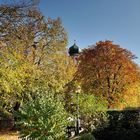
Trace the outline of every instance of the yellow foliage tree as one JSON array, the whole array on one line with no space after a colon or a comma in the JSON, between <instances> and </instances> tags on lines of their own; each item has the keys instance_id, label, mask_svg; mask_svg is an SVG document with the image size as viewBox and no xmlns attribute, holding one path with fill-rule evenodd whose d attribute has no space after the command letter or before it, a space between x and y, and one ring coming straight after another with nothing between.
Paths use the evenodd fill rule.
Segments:
<instances>
[{"instance_id":1,"label":"yellow foliage tree","mask_svg":"<svg viewBox=\"0 0 140 140\"><path fill-rule=\"evenodd\" d=\"M74 72L75 72L74 67L68 67L73 64L72 60L68 57L66 45L67 45L67 35L61 22L60 18L54 19L49 18L46 20L37 7L25 6L21 7L16 5L1 5L0 8L0 56L1 54L0 62L1 66L0 71L0 82L1 90L0 88L1 96L1 101L7 101L2 103L2 107L6 107L9 103L11 107L17 100L21 101L28 100L30 96L34 97L37 93L37 88L41 88L46 91L47 90L54 90L55 93L62 93L63 89L65 85L72 77Z\"/></svg>"}]
</instances>

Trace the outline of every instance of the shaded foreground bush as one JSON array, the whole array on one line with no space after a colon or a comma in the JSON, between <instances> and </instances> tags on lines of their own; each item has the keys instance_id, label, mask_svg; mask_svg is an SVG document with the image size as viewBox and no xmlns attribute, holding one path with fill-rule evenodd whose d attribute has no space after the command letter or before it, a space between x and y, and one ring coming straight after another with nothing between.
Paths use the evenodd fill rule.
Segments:
<instances>
[{"instance_id":1,"label":"shaded foreground bush","mask_svg":"<svg viewBox=\"0 0 140 140\"><path fill-rule=\"evenodd\" d=\"M95 138L93 137L94 136L89 133L86 133L82 135L79 139L80 140L95 140Z\"/></svg>"},{"instance_id":2,"label":"shaded foreground bush","mask_svg":"<svg viewBox=\"0 0 140 140\"><path fill-rule=\"evenodd\" d=\"M102 129L98 129L92 133L98 140L139 140L140 138L140 110L138 109L127 109L129 110L115 111L108 111L109 117L109 124L106 128Z\"/></svg>"},{"instance_id":3,"label":"shaded foreground bush","mask_svg":"<svg viewBox=\"0 0 140 140\"><path fill-rule=\"evenodd\" d=\"M14 125L14 119L12 114L8 112L1 109L0 110L0 131L8 131L13 129Z\"/></svg>"},{"instance_id":4,"label":"shaded foreground bush","mask_svg":"<svg viewBox=\"0 0 140 140\"><path fill-rule=\"evenodd\" d=\"M96 137L97 139L98 140L140 140L140 129L132 129L126 130L128 129L113 130L106 129L102 130L98 132L94 132L95 139Z\"/></svg>"}]
</instances>

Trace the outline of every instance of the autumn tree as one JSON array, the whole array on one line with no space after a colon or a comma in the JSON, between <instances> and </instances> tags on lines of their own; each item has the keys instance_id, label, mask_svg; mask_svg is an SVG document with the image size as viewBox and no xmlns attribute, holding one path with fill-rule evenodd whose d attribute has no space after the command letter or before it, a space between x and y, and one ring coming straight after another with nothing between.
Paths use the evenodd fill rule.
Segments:
<instances>
[{"instance_id":1,"label":"autumn tree","mask_svg":"<svg viewBox=\"0 0 140 140\"><path fill-rule=\"evenodd\" d=\"M1 44L1 50L6 47L11 48L17 53L20 54L23 59L37 66L44 71L44 77L48 78L49 84L51 86L57 85L57 87L61 89L71 76L70 76L72 72L69 66L67 65L72 64L73 66L72 61L68 56L66 47L67 43L67 35L61 22L60 18L56 19L52 19L50 18L46 19L38 9L37 6L33 6L29 3L28 6L26 1L26 5L22 3L17 5L1 5L0 8L0 33L1 31L0 39L3 44L2 46ZM57 82L52 79L57 79L58 82Z\"/></svg>"},{"instance_id":2,"label":"autumn tree","mask_svg":"<svg viewBox=\"0 0 140 140\"><path fill-rule=\"evenodd\" d=\"M67 42L67 36L65 31L61 23L61 22L60 18L56 19L53 19L49 18L46 20L44 16L41 13L36 7L32 7L28 8L14 5L4 5L0 6L0 30L1 34L0 36L0 40L4 42L6 46L11 47L17 52L22 54L27 60L31 61L35 64L39 64L42 63L43 59L46 59L46 54L47 54L53 51L57 50L61 51L65 49Z\"/></svg>"},{"instance_id":3,"label":"autumn tree","mask_svg":"<svg viewBox=\"0 0 140 140\"><path fill-rule=\"evenodd\" d=\"M129 87L130 87L137 81L138 77L138 66L132 61L136 58L134 54L126 49L121 48L120 46L112 43L112 41L101 41L86 49L84 49L79 58L79 64L77 74L77 81L79 81L84 92L85 93L89 94L93 94L107 100L108 104L108 108L112 108L117 106L118 102L119 104L123 98L127 93L128 86Z\"/></svg>"},{"instance_id":4,"label":"autumn tree","mask_svg":"<svg viewBox=\"0 0 140 140\"><path fill-rule=\"evenodd\" d=\"M1 5L0 8L0 56L1 54L0 63L1 64L0 73L1 73L0 78L1 78L0 82L1 90L0 88L1 97L1 101L7 101L2 103L1 107L2 105L6 108L8 106L12 107L16 100L22 101L30 99L28 97L31 95L35 96L38 92L37 88L43 88L44 91L48 90L48 91L52 90L56 93L61 93L65 85L72 77L74 70L70 69L69 65L73 65L72 62L68 56L66 47L67 43L67 35L60 18L54 19L50 18L46 19L39 10L38 7L33 5L34 4L25 3L10 5Z\"/></svg>"}]
</instances>

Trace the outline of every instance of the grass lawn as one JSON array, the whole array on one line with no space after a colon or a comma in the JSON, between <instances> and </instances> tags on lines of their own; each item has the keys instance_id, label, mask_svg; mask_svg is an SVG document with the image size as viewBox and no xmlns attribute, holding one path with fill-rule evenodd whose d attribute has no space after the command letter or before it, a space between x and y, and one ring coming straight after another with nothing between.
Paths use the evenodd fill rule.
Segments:
<instances>
[{"instance_id":1,"label":"grass lawn","mask_svg":"<svg viewBox=\"0 0 140 140\"><path fill-rule=\"evenodd\" d=\"M0 132L0 140L19 140L18 137L19 136L18 133L14 132Z\"/></svg>"}]
</instances>

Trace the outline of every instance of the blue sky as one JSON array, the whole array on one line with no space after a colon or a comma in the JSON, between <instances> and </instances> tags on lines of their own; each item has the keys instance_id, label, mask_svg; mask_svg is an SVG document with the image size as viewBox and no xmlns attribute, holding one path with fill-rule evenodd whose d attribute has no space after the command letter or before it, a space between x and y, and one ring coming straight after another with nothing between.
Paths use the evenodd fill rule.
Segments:
<instances>
[{"instance_id":1,"label":"blue sky","mask_svg":"<svg viewBox=\"0 0 140 140\"><path fill-rule=\"evenodd\" d=\"M73 43L73 39L74 41L76 38L77 45L82 48L87 47L101 40L111 40L115 42L113 43L119 44L121 47L126 48L134 53L138 58L136 61L140 66L140 0L41 0L40 7L40 9L46 17L57 18L55 17L60 17L65 28L68 33L69 41L69 45L70 47Z\"/></svg>"},{"instance_id":2,"label":"blue sky","mask_svg":"<svg viewBox=\"0 0 140 140\"><path fill-rule=\"evenodd\" d=\"M55 18L60 17L65 28L68 34L69 42L68 47L72 45L75 39L76 41L78 46L82 48L88 47L90 45L94 44L99 41L102 40L111 40L115 42L113 43L119 44L121 47L126 48L134 53L138 58L136 61L140 66L140 0L39 0L41 1L39 6L41 11L46 18L48 17ZM0 4L1 3L6 0L0 0Z\"/></svg>"}]
</instances>

